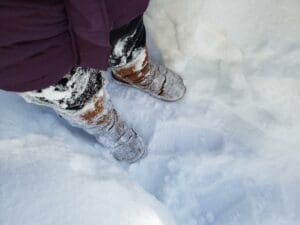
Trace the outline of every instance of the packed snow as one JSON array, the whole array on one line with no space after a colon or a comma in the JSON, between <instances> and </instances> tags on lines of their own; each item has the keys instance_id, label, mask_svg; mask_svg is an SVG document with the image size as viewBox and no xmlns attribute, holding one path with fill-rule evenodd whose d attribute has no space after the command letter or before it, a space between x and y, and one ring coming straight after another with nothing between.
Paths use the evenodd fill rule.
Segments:
<instances>
[{"instance_id":1,"label":"packed snow","mask_svg":"<svg viewBox=\"0 0 300 225\"><path fill-rule=\"evenodd\" d=\"M113 102L121 115L146 140L150 154L140 163L129 166L114 161L107 150L98 145L94 139L80 130L70 126L49 109L28 104L13 93L0 91L0 225L38 225L43 224L88 225L141 225L300 225L300 15L300 2L296 0L229 0L225 2L214 0L152 0L145 20L151 39L149 43L152 55L156 60L160 60L184 77L188 92L185 99L177 103L161 102L135 89L130 89L111 80L108 89Z\"/></svg>"}]
</instances>

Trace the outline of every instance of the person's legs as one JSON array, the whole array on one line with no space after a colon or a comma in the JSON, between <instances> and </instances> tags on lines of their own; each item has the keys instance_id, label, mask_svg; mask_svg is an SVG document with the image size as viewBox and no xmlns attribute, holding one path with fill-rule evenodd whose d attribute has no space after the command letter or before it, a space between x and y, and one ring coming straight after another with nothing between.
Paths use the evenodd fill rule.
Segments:
<instances>
[{"instance_id":1,"label":"person's legs","mask_svg":"<svg viewBox=\"0 0 300 225\"><path fill-rule=\"evenodd\" d=\"M82 128L87 132L95 136L98 141L105 146L111 148L112 152L116 159L126 161L131 163L137 161L145 155L146 149L141 139L134 130L130 128L121 120L113 106L105 89L106 81L102 76L101 72L93 69L76 68L71 73L67 75L55 85L42 90L32 91L21 94L28 102L41 105L47 106L53 109L60 115L67 120L74 126ZM175 101L183 97L185 89L182 79L176 74L164 67L149 61L146 43L146 33L142 18L142 16L137 18L127 25L111 32L111 42L113 49L109 61L115 78L121 81L143 90L158 98L168 101Z\"/></svg>"},{"instance_id":2,"label":"person's legs","mask_svg":"<svg viewBox=\"0 0 300 225\"><path fill-rule=\"evenodd\" d=\"M110 35L110 41L113 49L109 60L114 79L138 88L160 99L168 101L176 101L180 99L184 96L186 90L182 78L168 69L164 65L159 65L149 60L148 51L146 45L146 32L142 16L139 16L128 24L118 29L112 31Z\"/></svg>"},{"instance_id":3,"label":"person's legs","mask_svg":"<svg viewBox=\"0 0 300 225\"><path fill-rule=\"evenodd\" d=\"M20 95L28 102L50 107L74 126L82 128L91 135L95 136L98 141L105 146L111 148L113 154L116 159L126 161L131 163L140 159L144 154L146 150L141 139L133 129L129 128L123 120L119 116L113 106L105 89L106 83L100 71L92 69L77 68L66 76L55 85L42 90L26 92Z\"/></svg>"}]
</instances>

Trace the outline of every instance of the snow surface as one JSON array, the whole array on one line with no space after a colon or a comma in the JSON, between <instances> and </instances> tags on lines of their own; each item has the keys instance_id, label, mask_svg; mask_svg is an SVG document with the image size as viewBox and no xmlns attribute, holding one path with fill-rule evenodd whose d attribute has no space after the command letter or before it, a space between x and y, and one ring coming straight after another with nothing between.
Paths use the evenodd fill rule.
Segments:
<instances>
[{"instance_id":1,"label":"snow surface","mask_svg":"<svg viewBox=\"0 0 300 225\"><path fill-rule=\"evenodd\" d=\"M141 162L130 167L116 163L93 139L79 130L71 127L48 109L29 105L13 93L0 92L0 216L0 225L20 225L60 224L69 225L85 224L112 225L124 224L133 225L141 224L162 225L171 224L188 225L300 225L300 17L300 2L296 0L229 0L225 2L214 0L152 0L145 20L152 38L151 53L157 60L162 59L172 69L183 75L188 88L187 96L183 101L176 103L165 103L154 99L134 89L129 89L111 81L109 88L113 102L120 113L145 139L149 147L149 156ZM161 51L156 50L153 44Z\"/></svg>"}]
</instances>

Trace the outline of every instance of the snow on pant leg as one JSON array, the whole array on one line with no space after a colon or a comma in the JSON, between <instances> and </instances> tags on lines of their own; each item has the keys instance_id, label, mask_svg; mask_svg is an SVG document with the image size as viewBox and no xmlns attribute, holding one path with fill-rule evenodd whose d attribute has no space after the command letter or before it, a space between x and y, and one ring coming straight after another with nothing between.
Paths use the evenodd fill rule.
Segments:
<instances>
[{"instance_id":1,"label":"snow on pant leg","mask_svg":"<svg viewBox=\"0 0 300 225\"><path fill-rule=\"evenodd\" d=\"M139 16L133 20L128 24L121 27L110 32L110 43L112 47L112 51L109 60L110 65L113 67L118 66L125 65L131 62L135 58L137 53L141 50L146 48L146 31L143 20L143 16Z\"/></svg>"},{"instance_id":2,"label":"snow on pant leg","mask_svg":"<svg viewBox=\"0 0 300 225\"><path fill-rule=\"evenodd\" d=\"M76 68L74 71L67 75L55 85L42 90L33 91L22 93L21 96L28 102L49 107L53 109L60 115L72 124L73 126L82 128L91 135L95 136L98 141L106 147L112 148L112 152L116 159L131 162L138 160L144 153L145 150L142 142L132 128L130 128L121 120L113 106L106 91L106 81L103 77L100 71L92 69Z\"/></svg>"},{"instance_id":3,"label":"snow on pant leg","mask_svg":"<svg viewBox=\"0 0 300 225\"><path fill-rule=\"evenodd\" d=\"M129 82L140 83L145 79L145 76L149 70L149 66L148 51L146 45L146 31L143 20L143 16L139 16L133 20L128 24L118 29L114 30L110 33L110 41L112 46L112 50L111 54L109 58L109 63L113 72L115 78L119 80L124 82L128 78Z\"/></svg>"}]
</instances>

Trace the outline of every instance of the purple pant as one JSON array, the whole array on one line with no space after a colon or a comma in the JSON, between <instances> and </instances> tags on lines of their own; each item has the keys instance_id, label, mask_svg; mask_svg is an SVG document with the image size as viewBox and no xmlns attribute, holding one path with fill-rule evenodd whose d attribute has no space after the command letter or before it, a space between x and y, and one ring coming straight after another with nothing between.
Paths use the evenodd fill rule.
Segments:
<instances>
[{"instance_id":1,"label":"purple pant","mask_svg":"<svg viewBox=\"0 0 300 225\"><path fill-rule=\"evenodd\" d=\"M33 91L25 92L21 94L28 102L54 107L57 111L64 110L81 110L91 98L100 92L105 82L104 72L91 68L78 67L73 69L61 79L58 83L47 88ZM117 67L122 64L122 66L131 62L134 54L136 56L139 51L145 48L146 42L146 33L142 16L139 16L126 25L118 29L114 30L110 33L110 42L112 47L112 51L109 58L109 65L112 67Z\"/></svg>"}]
</instances>

